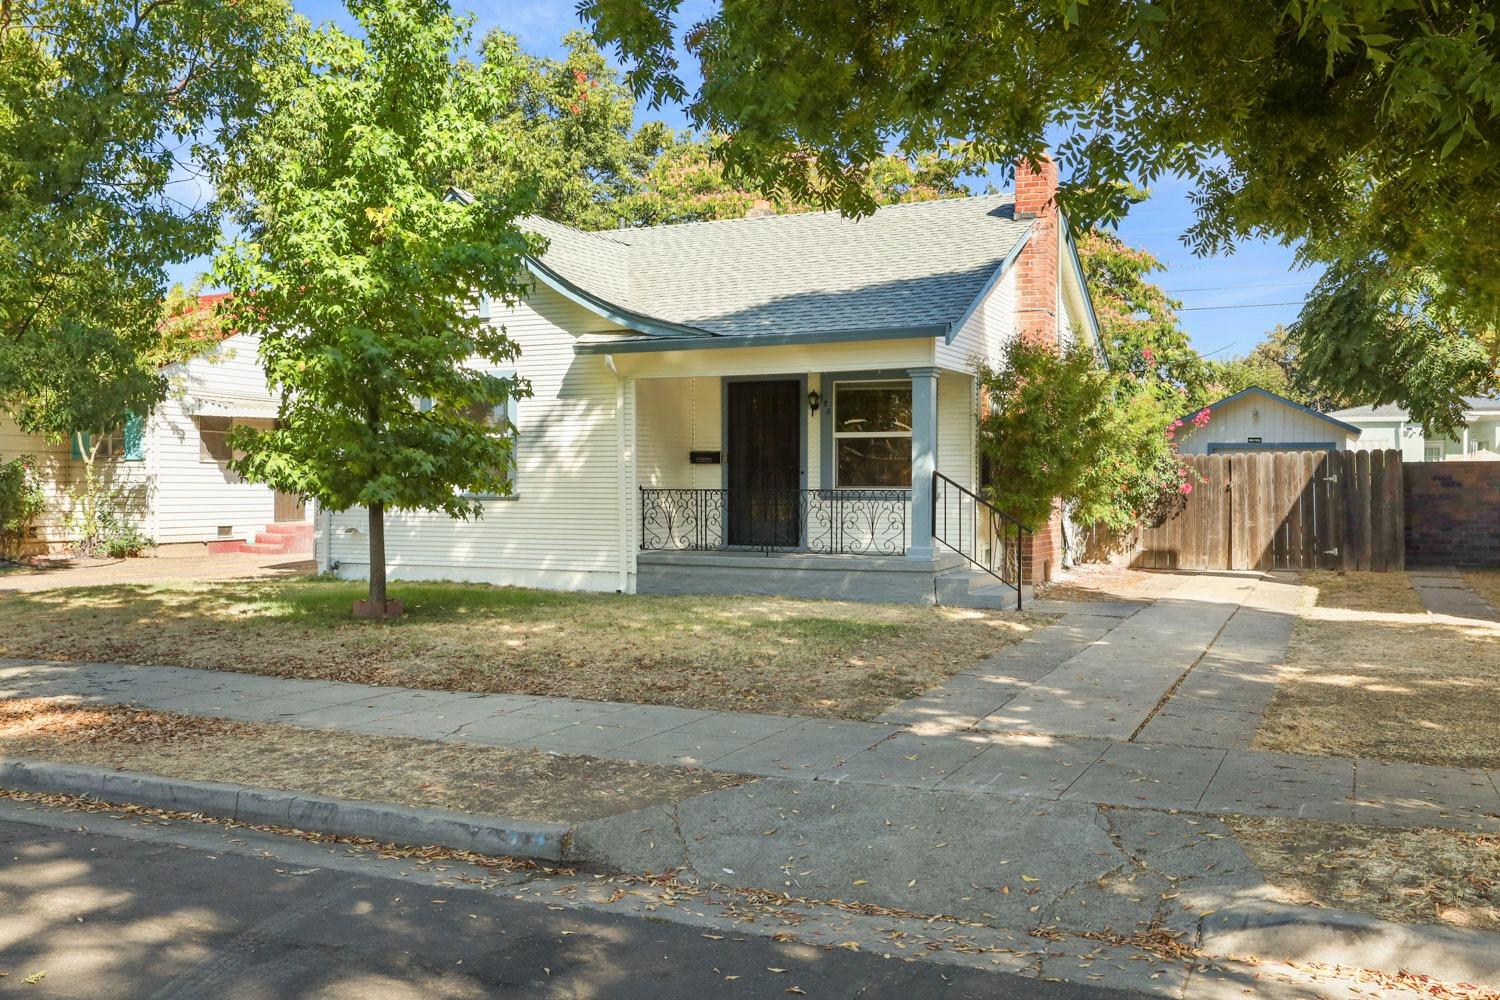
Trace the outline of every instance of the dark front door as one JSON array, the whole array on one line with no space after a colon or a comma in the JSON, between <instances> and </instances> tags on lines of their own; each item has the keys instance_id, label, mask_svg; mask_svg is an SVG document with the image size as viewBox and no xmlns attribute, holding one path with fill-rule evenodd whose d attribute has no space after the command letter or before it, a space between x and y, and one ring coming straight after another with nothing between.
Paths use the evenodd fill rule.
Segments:
<instances>
[{"instance_id":1,"label":"dark front door","mask_svg":"<svg viewBox=\"0 0 1500 1000\"><path fill-rule=\"evenodd\" d=\"M797 380L728 382L727 421L727 466L729 545L796 547L800 544L801 460L800 434L801 386Z\"/></svg>"}]
</instances>

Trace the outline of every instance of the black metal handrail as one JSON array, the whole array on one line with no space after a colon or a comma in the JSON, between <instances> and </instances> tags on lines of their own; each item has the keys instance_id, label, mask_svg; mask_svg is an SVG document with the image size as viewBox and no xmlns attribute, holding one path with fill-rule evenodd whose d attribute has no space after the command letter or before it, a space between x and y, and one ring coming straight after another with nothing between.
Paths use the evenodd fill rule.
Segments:
<instances>
[{"instance_id":1,"label":"black metal handrail","mask_svg":"<svg viewBox=\"0 0 1500 1000\"><path fill-rule=\"evenodd\" d=\"M641 550L752 551L801 551L830 554L902 555L907 547L909 492L904 490L747 490L640 487L640 546Z\"/></svg>"},{"instance_id":2,"label":"black metal handrail","mask_svg":"<svg viewBox=\"0 0 1500 1000\"><path fill-rule=\"evenodd\" d=\"M938 472L933 473L933 532L935 540L964 557L971 564L1015 591L1017 610L1022 606L1022 556L1025 535L1029 533L1020 523L969 489Z\"/></svg>"}]
</instances>

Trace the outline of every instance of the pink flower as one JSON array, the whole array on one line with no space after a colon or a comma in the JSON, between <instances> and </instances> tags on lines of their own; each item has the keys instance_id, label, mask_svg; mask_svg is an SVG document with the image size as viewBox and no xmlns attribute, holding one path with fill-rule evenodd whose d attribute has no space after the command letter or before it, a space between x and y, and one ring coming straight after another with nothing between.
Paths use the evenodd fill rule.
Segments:
<instances>
[{"instance_id":1,"label":"pink flower","mask_svg":"<svg viewBox=\"0 0 1500 1000\"><path fill-rule=\"evenodd\" d=\"M1155 356L1153 351L1148 347L1143 349L1142 354L1143 359L1148 363L1155 363Z\"/></svg>"},{"instance_id":2,"label":"pink flower","mask_svg":"<svg viewBox=\"0 0 1500 1000\"><path fill-rule=\"evenodd\" d=\"M1180 485L1179 492L1184 496L1189 495L1193 490L1192 484L1188 482L1184 482Z\"/></svg>"}]
</instances>

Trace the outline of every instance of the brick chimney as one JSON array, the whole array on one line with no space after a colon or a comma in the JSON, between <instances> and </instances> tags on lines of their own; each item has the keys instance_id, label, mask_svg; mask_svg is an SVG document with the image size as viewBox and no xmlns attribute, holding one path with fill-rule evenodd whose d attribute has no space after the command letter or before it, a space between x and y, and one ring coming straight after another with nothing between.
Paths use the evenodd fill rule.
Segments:
<instances>
[{"instance_id":1,"label":"brick chimney","mask_svg":"<svg viewBox=\"0 0 1500 1000\"><path fill-rule=\"evenodd\" d=\"M777 214L771 202L766 199L757 199L746 212L744 218L749 219L763 218L776 215Z\"/></svg>"},{"instance_id":2,"label":"brick chimney","mask_svg":"<svg viewBox=\"0 0 1500 1000\"><path fill-rule=\"evenodd\" d=\"M1059 174L1056 162L1044 154L1035 170L1023 160L1016 164L1015 197L1015 217L1019 220L1034 220L1031 234L1017 261L1016 326L1019 337L1055 346L1059 346L1059 219L1055 198L1058 188ZM1032 584L1050 580L1063 566L1063 514L1061 501L1054 500L1052 513L1047 521L1027 536L1021 548L1022 579Z\"/></svg>"},{"instance_id":3,"label":"brick chimney","mask_svg":"<svg viewBox=\"0 0 1500 1000\"><path fill-rule=\"evenodd\" d=\"M1038 171L1022 160L1016 164L1015 193L1015 217L1019 220L1035 220L1032 233L1017 262L1017 329L1019 336L1051 344L1059 343L1058 316L1059 241L1058 216L1055 198L1058 187L1058 167L1051 158L1043 154Z\"/></svg>"}]
</instances>

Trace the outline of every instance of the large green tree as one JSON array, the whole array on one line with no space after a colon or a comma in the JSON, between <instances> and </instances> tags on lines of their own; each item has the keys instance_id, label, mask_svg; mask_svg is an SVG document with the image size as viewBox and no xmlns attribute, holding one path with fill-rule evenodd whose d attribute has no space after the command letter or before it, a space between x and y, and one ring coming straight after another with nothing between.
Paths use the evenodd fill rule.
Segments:
<instances>
[{"instance_id":1,"label":"large green tree","mask_svg":"<svg viewBox=\"0 0 1500 1000\"><path fill-rule=\"evenodd\" d=\"M1180 174L1194 184L1197 219L1185 236L1199 253L1227 251L1246 238L1267 235L1298 244L1305 259L1331 262L1379 260L1390 280L1376 299L1388 300L1413 268L1430 275L1426 317L1470 331L1494 329L1500 298L1500 36L1489 0L1270 0L1185 4L1130 0L991 2L833 0L818 4L723 0L682 36L703 80L690 95L677 62L678 4L659 0L585 0L581 7L600 40L619 47L635 89L656 99L684 99L697 127L730 137L718 151L732 176L852 211L869 210L868 167L895 143L908 152L961 141L984 163L1037 155L1050 142L1068 180L1060 199L1072 217L1085 225L1122 214L1135 186ZM1410 391L1414 383L1401 372L1453 370L1448 342L1407 340L1391 351L1372 341L1365 352L1385 393ZM1307 363L1320 368L1334 355L1308 344Z\"/></svg>"},{"instance_id":2,"label":"large green tree","mask_svg":"<svg viewBox=\"0 0 1500 1000\"><path fill-rule=\"evenodd\" d=\"M155 0L8 0L0 6L0 407L27 430L55 437L118 427L129 411L142 412L159 400L167 387L157 371L161 301L167 290L166 266L211 250L219 233L220 211L199 177L257 112L256 62L276 49L290 13L285 0L240 0L232 4Z\"/></svg>"},{"instance_id":3,"label":"large green tree","mask_svg":"<svg viewBox=\"0 0 1500 1000\"><path fill-rule=\"evenodd\" d=\"M536 178L539 193L534 211L545 217L586 230L737 218L763 198L779 213L811 211L824 206L772 190L767 193L729 177L713 150L724 140L686 130L675 130L656 120L634 124L636 105L633 93L586 32L567 34L561 59L517 55L518 42L498 30L487 38L488 50L508 61L520 61L523 72L514 94L494 124L513 138L525 155L508 154L502 163L480 153L460 175L465 187L478 193L509 188L519 172ZM974 166L960 148L912 156L885 155L871 165L866 188L873 204L887 204L970 194L962 176Z\"/></svg>"},{"instance_id":4,"label":"large green tree","mask_svg":"<svg viewBox=\"0 0 1500 1000\"><path fill-rule=\"evenodd\" d=\"M1298 348L1297 364L1302 388L1311 383L1324 387L1323 396L1360 402L1399 402L1432 433L1454 433L1461 424L1465 396L1500 392L1500 324L1486 323L1446 292L1442 278L1430 267L1393 267L1386 257L1339 260L1323 277L1309 297L1289 336Z\"/></svg>"},{"instance_id":5,"label":"large green tree","mask_svg":"<svg viewBox=\"0 0 1500 1000\"><path fill-rule=\"evenodd\" d=\"M492 38L477 65L458 60L469 38L469 22L455 17L444 0L347 0L364 38L297 21L291 57L267 69L264 112L254 127L231 146L222 182L234 194L244 235L217 261L218 275L235 293L227 312L234 328L258 334L268 382L281 398L276 429L238 432L234 443L246 453L235 465L246 476L339 510L362 505L369 511L369 612L387 613L384 514L389 510L432 510L463 518L482 512L480 496L509 493L514 442L502 418L507 401L529 391L522 379L497 373L519 353L504 331L470 308L475 292L503 304L523 295L522 257L542 249L514 224L536 196L520 169L511 170L512 184L476 200L448 195L452 178L476 155L511 169L510 157L522 155L507 132L491 127L513 102L526 70L513 49Z\"/></svg>"},{"instance_id":6,"label":"large green tree","mask_svg":"<svg viewBox=\"0 0 1500 1000\"><path fill-rule=\"evenodd\" d=\"M1181 305L1149 278L1166 268L1150 251L1128 246L1114 233L1096 229L1082 235L1078 241L1079 254L1099 324L1102 342L1113 373L1170 398L1176 414L1207 403L1206 366L1182 328L1177 312Z\"/></svg>"}]
</instances>

